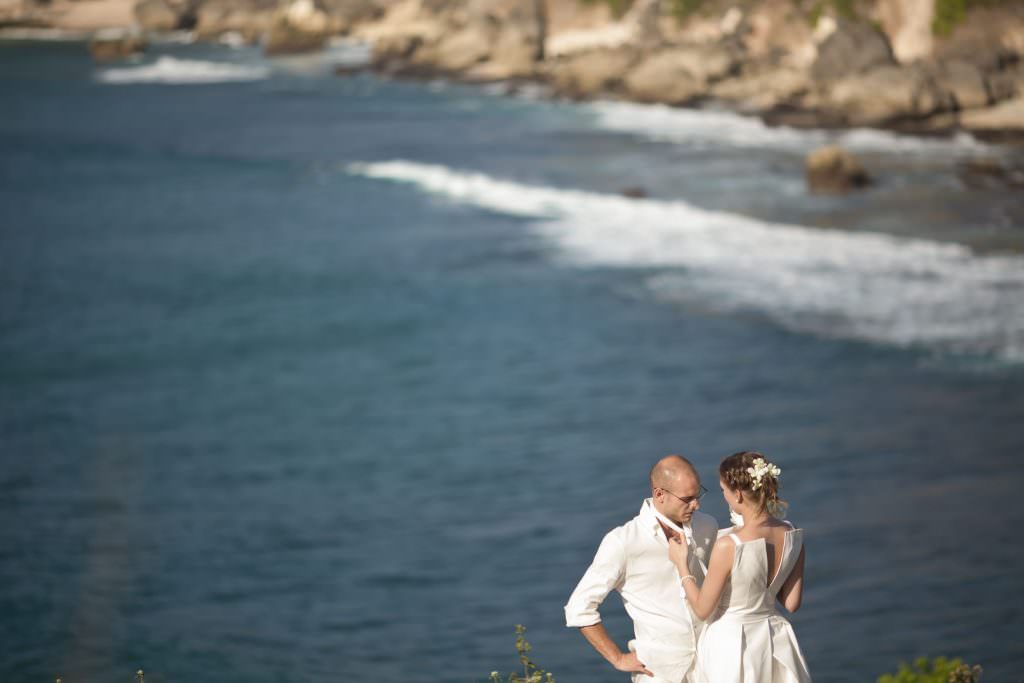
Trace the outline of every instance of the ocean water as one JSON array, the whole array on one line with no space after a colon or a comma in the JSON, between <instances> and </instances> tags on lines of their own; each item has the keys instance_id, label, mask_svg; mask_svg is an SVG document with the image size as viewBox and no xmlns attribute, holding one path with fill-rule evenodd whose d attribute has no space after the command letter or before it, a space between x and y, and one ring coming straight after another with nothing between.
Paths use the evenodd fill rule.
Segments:
<instances>
[{"instance_id":1,"label":"ocean water","mask_svg":"<svg viewBox=\"0 0 1024 683\"><path fill-rule=\"evenodd\" d=\"M562 607L605 531L636 514L652 461L669 451L689 455L713 491L717 461L737 449L759 448L778 462L791 518L807 531L808 558L805 606L792 619L816 681L868 681L917 655L954 655L985 665L987 681L1024 681L1021 462L1024 436L1024 206L1003 187L970 187L956 170L966 158L1020 154L972 139L923 140L870 131L839 133L771 128L725 112L547 101L530 92L332 76L332 64L360 57L344 44L326 57L267 61L254 50L167 42L136 62L96 67L79 41L0 41L0 492L0 681L119 681L143 667L148 681L379 681L471 683L516 666L512 627L525 623L535 659L565 683L625 680L563 624ZM833 139L856 151L879 178L871 190L846 197L807 196L800 171L804 153ZM621 644L631 636L618 599L612 595L603 609L608 628ZM711 493L703 509L725 521L725 505ZM626 188L644 188L646 199L623 198Z\"/></svg>"}]
</instances>

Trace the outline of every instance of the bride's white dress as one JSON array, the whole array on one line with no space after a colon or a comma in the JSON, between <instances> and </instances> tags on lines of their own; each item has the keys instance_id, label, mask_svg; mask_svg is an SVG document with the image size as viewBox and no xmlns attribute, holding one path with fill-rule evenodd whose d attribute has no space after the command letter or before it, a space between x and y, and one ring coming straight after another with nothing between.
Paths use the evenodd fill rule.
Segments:
<instances>
[{"instance_id":1,"label":"bride's white dress","mask_svg":"<svg viewBox=\"0 0 1024 683\"><path fill-rule=\"evenodd\" d=\"M785 535L782 551L782 561L776 576L769 581L770 570L765 539L742 542L734 533L729 535L736 545L731 575L717 609L702 633L698 646L698 676L701 683L810 683L811 678L790 622L776 612L776 596L795 566L802 548L803 530L791 528Z\"/></svg>"}]
</instances>

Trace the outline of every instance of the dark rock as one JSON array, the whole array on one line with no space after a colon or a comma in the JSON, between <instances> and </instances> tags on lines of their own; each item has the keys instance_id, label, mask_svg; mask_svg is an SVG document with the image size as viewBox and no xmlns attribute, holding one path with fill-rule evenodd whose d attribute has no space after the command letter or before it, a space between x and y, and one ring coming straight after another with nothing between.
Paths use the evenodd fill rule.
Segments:
<instances>
[{"instance_id":1,"label":"dark rock","mask_svg":"<svg viewBox=\"0 0 1024 683\"><path fill-rule=\"evenodd\" d=\"M869 126L886 125L906 119L921 119L943 112L955 109L956 103L951 94L937 85L931 73L920 65L903 66L884 66L865 73L850 75L828 86L820 101L821 107L843 117L847 125Z\"/></svg>"},{"instance_id":2,"label":"dark rock","mask_svg":"<svg viewBox=\"0 0 1024 683\"><path fill-rule=\"evenodd\" d=\"M827 146L814 151L807 156L805 164L805 175L808 186L812 192L839 193L866 186L870 181L868 174L857 159L847 151L837 146Z\"/></svg>"},{"instance_id":3,"label":"dark rock","mask_svg":"<svg viewBox=\"0 0 1024 683\"><path fill-rule=\"evenodd\" d=\"M93 59L101 62L122 59L144 52L147 46L146 42L140 34L133 32L109 31L97 32L90 41L88 47Z\"/></svg>"},{"instance_id":4,"label":"dark rock","mask_svg":"<svg viewBox=\"0 0 1024 683\"><path fill-rule=\"evenodd\" d=\"M811 73L815 80L829 82L848 76L865 72L881 66L895 65L896 61L890 44L885 34L872 26L863 23L841 20L836 29L819 47L816 60L812 66Z\"/></svg>"},{"instance_id":5,"label":"dark rock","mask_svg":"<svg viewBox=\"0 0 1024 683\"><path fill-rule=\"evenodd\" d=\"M998 187L1024 188L1024 167L1020 168L1009 167L998 160L990 158L974 158L963 162L958 166L957 171L959 176L966 186L977 188Z\"/></svg>"},{"instance_id":6,"label":"dark rock","mask_svg":"<svg viewBox=\"0 0 1024 683\"><path fill-rule=\"evenodd\" d=\"M993 101L998 102L1024 95L1024 65L1019 64L995 73L988 74L987 81Z\"/></svg>"},{"instance_id":7,"label":"dark rock","mask_svg":"<svg viewBox=\"0 0 1024 683\"><path fill-rule=\"evenodd\" d=\"M357 66L339 65L334 68L333 74L339 77L352 77L368 72L368 66Z\"/></svg>"},{"instance_id":8,"label":"dark rock","mask_svg":"<svg viewBox=\"0 0 1024 683\"><path fill-rule=\"evenodd\" d=\"M944 91L955 109L959 110L979 108L987 106L992 103L993 99L984 75L979 67L967 61L950 61L933 64L928 70L938 89Z\"/></svg>"},{"instance_id":9,"label":"dark rock","mask_svg":"<svg viewBox=\"0 0 1024 683\"><path fill-rule=\"evenodd\" d=\"M627 187L620 190L620 194L625 197L635 199L641 199L649 197L647 191L641 187Z\"/></svg>"}]
</instances>

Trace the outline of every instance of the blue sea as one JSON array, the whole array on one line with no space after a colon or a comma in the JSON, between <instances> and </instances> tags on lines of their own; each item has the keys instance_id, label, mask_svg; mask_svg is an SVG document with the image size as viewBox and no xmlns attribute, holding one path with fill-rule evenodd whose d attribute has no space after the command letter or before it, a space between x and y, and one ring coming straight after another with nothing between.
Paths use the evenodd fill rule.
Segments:
<instances>
[{"instance_id":1,"label":"blue sea","mask_svg":"<svg viewBox=\"0 0 1024 683\"><path fill-rule=\"evenodd\" d=\"M534 659L564 683L624 682L563 620L563 606L605 532L638 512L652 462L673 451L690 457L713 492L720 458L740 449L760 449L779 464L791 519L807 531L807 584L803 608L792 620L816 682L867 682L920 654L958 656L983 665L989 682L1024 681L1024 505L1024 201L1004 186L966 182L959 169L968 158L1019 159L1020 149L969 138L923 139L883 132L776 129L729 112L557 101L538 90L333 75L359 49L343 43L322 56L269 61L255 49L159 42L139 61L95 66L80 40L4 40L0 53L0 682L128 682L142 668L149 683L358 681L473 683L516 668L513 625L526 624ZM801 173L806 152L835 141L857 154L877 179L867 191L843 197L809 195ZM622 646L632 633L614 594L602 610L609 630ZM702 508L726 524L725 503L712 492Z\"/></svg>"}]
</instances>

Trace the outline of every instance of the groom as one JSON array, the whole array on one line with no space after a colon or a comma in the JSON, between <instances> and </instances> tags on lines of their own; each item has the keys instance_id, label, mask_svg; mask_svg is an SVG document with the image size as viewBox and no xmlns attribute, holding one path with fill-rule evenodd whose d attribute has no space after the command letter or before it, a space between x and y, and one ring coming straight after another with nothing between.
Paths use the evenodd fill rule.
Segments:
<instances>
[{"instance_id":1,"label":"groom","mask_svg":"<svg viewBox=\"0 0 1024 683\"><path fill-rule=\"evenodd\" d=\"M701 584L704 578L706 563L717 534L717 523L711 516L698 512L700 498L706 493L692 464L680 455L669 455L657 462L650 472L651 497L644 501L638 515L605 535L591 564L565 606L567 627L577 627L592 646L619 671L631 672L634 683L681 683L692 680L696 641L702 623L691 612L681 594L679 576L668 556L668 538L681 535L691 546L689 573ZM620 592L626 610L634 623L635 640L629 642L629 652L622 652L603 626L598 608L612 589Z\"/></svg>"}]
</instances>

